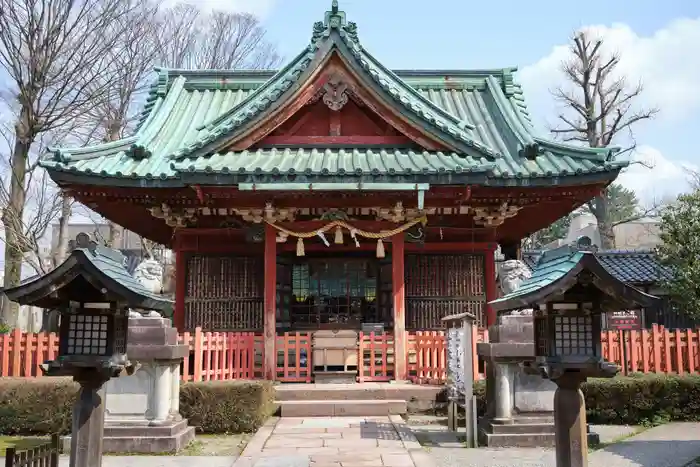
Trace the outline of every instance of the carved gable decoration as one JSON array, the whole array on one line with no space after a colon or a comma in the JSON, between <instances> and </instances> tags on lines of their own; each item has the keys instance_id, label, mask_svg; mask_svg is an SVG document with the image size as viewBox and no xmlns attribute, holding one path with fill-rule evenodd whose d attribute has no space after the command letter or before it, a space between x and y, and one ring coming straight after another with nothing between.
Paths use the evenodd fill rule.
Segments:
<instances>
[{"instance_id":1,"label":"carved gable decoration","mask_svg":"<svg viewBox=\"0 0 700 467\"><path fill-rule=\"evenodd\" d=\"M348 91L348 86L339 75L334 75L329 78L328 82L324 85L322 98L324 103L333 111L340 111L347 103L349 99L347 91Z\"/></svg>"}]
</instances>

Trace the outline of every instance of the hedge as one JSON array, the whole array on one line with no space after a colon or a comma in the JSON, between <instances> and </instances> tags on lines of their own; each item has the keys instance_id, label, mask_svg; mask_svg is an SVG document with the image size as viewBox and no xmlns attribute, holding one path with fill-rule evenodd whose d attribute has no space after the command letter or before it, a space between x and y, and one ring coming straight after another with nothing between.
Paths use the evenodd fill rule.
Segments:
<instances>
[{"instance_id":1,"label":"hedge","mask_svg":"<svg viewBox=\"0 0 700 467\"><path fill-rule=\"evenodd\" d=\"M628 424L632 425L657 424L672 421L700 421L700 375L683 375L637 374L624 377L618 377L611 379L591 379L583 387L586 402L588 422L596 424Z\"/></svg>"},{"instance_id":2,"label":"hedge","mask_svg":"<svg viewBox=\"0 0 700 467\"><path fill-rule=\"evenodd\" d=\"M594 424L629 425L654 425L671 421L700 421L700 375L635 374L628 376L620 376L610 379L590 379L582 387L586 402L588 422ZM486 409L485 385L483 381L475 382L474 391L477 401L477 413L482 416Z\"/></svg>"},{"instance_id":3,"label":"hedge","mask_svg":"<svg viewBox=\"0 0 700 467\"><path fill-rule=\"evenodd\" d=\"M665 375L647 374L609 379L591 379L583 387L587 406L588 422L598 424L656 424L668 421L700 421L700 375ZM180 407L182 415L202 433L230 433L255 432L275 409L273 384L265 381L231 381L219 382L187 383L181 386ZM50 378L28 379L0 378L0 435L39 435L57 432L64 434L70 431L72 405L77 393L77 385L67 378ZM479 415L485 411L485 384L478 382L474 385Z\"/></svg>"},{"instance_id":4,"label":"hedge","mask_svg":"<svg viewBox=\"0 0 700 467\"><path fill-rule=\"evenodd\" d=\"M273 384L266 381L223 381L221 382L209 382L187 383L181 386L180 399L180 412L199 432L228 434L250 432L256 431L275 410ZM43 435L53 433L67 434L71 431L72 407L78 392L78 386L69 378L52 378L33 379L0 378L0 435Z\"/></svg>"}]
</instances>

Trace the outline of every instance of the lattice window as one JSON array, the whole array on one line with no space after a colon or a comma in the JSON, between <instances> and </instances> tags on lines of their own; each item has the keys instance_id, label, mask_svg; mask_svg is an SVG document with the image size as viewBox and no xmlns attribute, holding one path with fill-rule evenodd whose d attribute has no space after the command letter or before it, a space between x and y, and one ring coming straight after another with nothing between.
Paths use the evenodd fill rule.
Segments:
<instances>
[{"instance_id":1,"label":"lattice window","mask_svg":"<svg viewBox=\"0 0 700 467\"><path fill-rule=\"evenodd\" d=\"M229 330L261 330L263 326L263 310L264 266L262 257L228 256L214 256L192 255L187 262L187 281L185 307L185 328L192 329L199 325L206 330L220 331Z\"/></svg>"},{"instance_id":2,"label":"lattice window","mask_svg":"<svg viewBox=\"0 0 700 467\"><path fill-rule=\"evenodd\" d=\"M405 264L406 310L406 329L416 330L439 329L444 327L441 319L446 316L466 312L470 312L477 316L477 326L485 322L484 315L485 294L484 283L484 256L479 254L453 254L449 255L407 255Z\"/></svg>"}]
</instances>

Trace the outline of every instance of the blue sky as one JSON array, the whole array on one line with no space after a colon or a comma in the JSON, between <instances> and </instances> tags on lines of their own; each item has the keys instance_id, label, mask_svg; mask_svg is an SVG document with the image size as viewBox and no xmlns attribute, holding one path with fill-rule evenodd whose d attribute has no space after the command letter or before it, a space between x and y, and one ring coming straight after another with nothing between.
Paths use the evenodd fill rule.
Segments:
<instances>
[{"instance_id":1,"label":"blue sky","mask_svg":"<svg viewBox=\"0 0 700 467\"><path fill-rule=\"evenodd\" d=\"M530 109L543 131L556 120L557 107L548 90L563 80L558 67L567 54L565 46L572 32L583 27L594 28L622 58L620 70L634 82L641 80L646 88L640 105L658 107L661 111L656 120L637 126L635 135L638 151L631 157L654 165L653 171L636 165L620 178L623 183L637 191L640 198L649 200L671 195L686 188L684 167L700 166L695 140L700 124L700 88L696 81L700 71L700 0L638 0L632 1L590 0L586 2L543 0L525 2L512 0L469 2L457 0L430 2L411 0L340 0L340 7L358 24L361 43L376 57L392 68L445 69L518 67ZM271 38L285 57L294 57L308 42L313 22L322 19L332 0L191 0L215 8L249 11L261 16ZM620 140L619 145L627 145L630 141Z\"/></svg>"}]
</instances>

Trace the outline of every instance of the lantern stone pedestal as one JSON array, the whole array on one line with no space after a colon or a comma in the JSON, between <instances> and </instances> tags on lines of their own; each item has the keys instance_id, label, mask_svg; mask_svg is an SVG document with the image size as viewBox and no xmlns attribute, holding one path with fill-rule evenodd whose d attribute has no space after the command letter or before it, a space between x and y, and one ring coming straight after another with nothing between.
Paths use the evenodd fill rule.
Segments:
<instances>
[{"instance_id":1,"label":"lantern stone pedestal","mask_svg":"<svg viewBox=\"0 0 700 467\"><path fill-rule=\"evenodd\" d=\"M134 374L109 380L105 385L106 399L105 407L103 451L119 453L162 453L179 451L194 439L194 430L179 413L180 362L188 355L188 346L178 343L177 330L171 326L170 319L138 317L129 319L127 354L131 360L139 363L140 367Z\"/></svg>"},{"instance_id":2,"label":"lantern stone pedestal","mask_svg":"<svg viewBox=\"0 0 700 467\"><path fill-rule=\"evenodd\" d=\"M477 343L477 354L486 360L486 392L487 402L486 415L479 420L479 445L489 447L554 447L556 443L554 417L556 384L523 368L523 363L535 362L533 318L527 315L501 315L496 325L489 328L489 343ZM598 434L588 433L588 443L599 443Z\"/></svg>"},{"instance_id":3,"label":"lantern stone pedestal","mask_svg":"<svg viewBox=\"0 0 700 467\"><path fill-rule=\"evenodd\" d=\"M588 467L587 455L588 449L586 444L587 440L586 415L585 401L580 386L586 380L586 376L580 373L572 372L567 372L555 380L557 387L554 399L555 408L556 446L556 465L571 467Z\"/></svg>"}]
</instances>

